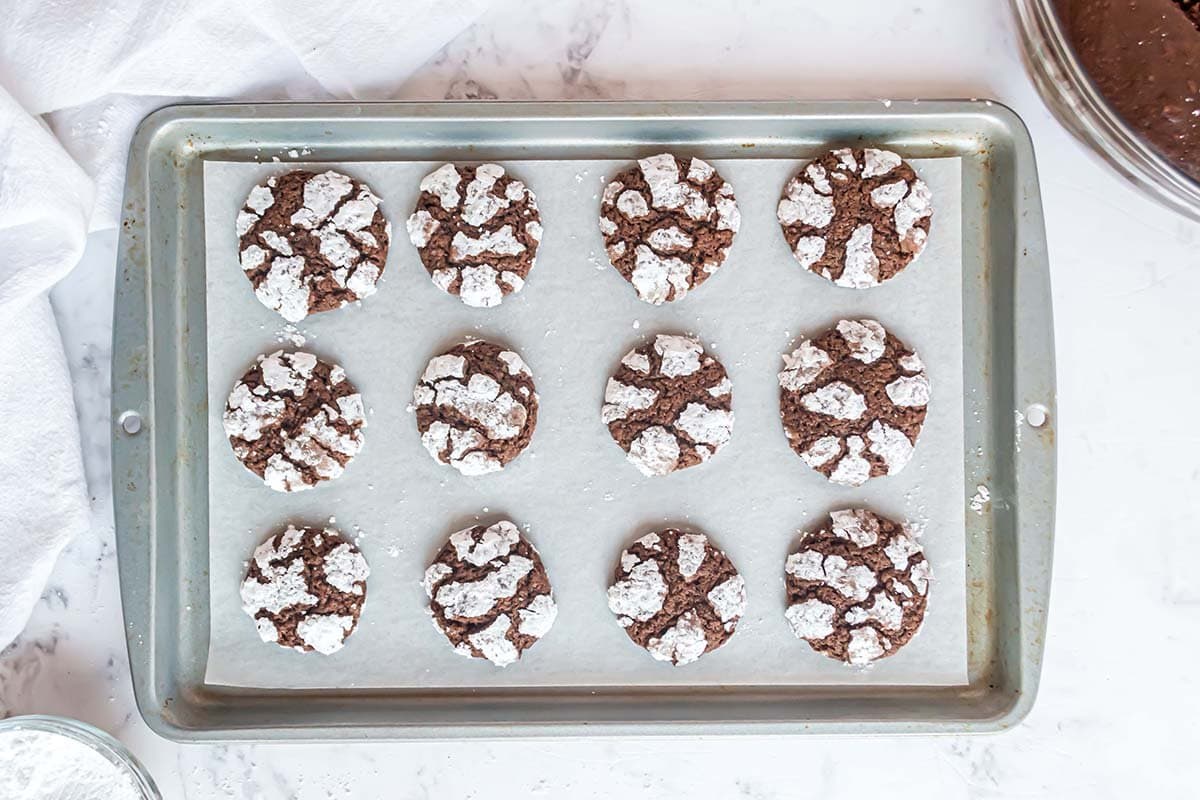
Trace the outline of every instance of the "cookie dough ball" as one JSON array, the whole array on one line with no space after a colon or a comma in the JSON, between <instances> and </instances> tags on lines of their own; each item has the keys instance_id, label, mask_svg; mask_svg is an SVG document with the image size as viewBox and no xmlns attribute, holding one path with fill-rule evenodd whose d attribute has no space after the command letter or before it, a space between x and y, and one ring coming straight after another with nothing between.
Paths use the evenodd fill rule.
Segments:
<instances>
[{"instance_id":1,"label":"cookie dough ball","mask_svg":"<svg viewBox=\"0 0 1200 800\"><path fill-rule=\"evenodd\" d=\"M697 158L683 159L667 153L638 160L637 165L617 175L604 190L599 224L611 263L632 284L639 298L655 305L680 299L719 269L740 226L740 216L732 188L709 164Z\"/></svg>"},{"instance_id":2,"label":"cookie dough ball","mask_svg":"<svg viewBox=\"0 0 1200 800\"><path fill-rule=\"evenodd\" d=\"M258 358L256 364L238 381L229 396L223 416L223 427L237 458L272 489L287 492L305 490L338 477L362 448L366 423L362 398L341 368L305 352L285 352L281 350Z\"/></svg>"},{"instance_id":3,"label":"cookie dough ball","mask_svg":"<svg viewBox=\"0 0 1200 800\"><path fill-rule=\"evenodd\" d=\"M678 666L696 661L700 656L725 644L733 634L746 606L745 582L724 552L714 547L706 535L668 529L641 537L623 551L613 584L608 590L608 605L630 638L657 660L670 662Z\"/></svg>"},{"instance_id":4,"label":"cookie dough ball","mask_svg":"<svg viewBox=\"0 0 1200 800\"><path fill-rule=\"evenodd\" d=\"M801 265L843 287L860 288L875 286L895 276L916 258L925 247L932 214L931 193L927 185L919 179L911 166L896 154L882 149L836 149L809 163L788 182L776 213L789 247Z\"/></svg>"},{"instance_id":5,"label":"cookie dough ball","mask_svg":"<svg viewBox=\"0 0 1200 800\"><path fill-rule=\"evenodd\" d=\"M520 290L533 267L543 231L535 195L524 183L507 175L501 165L486 164L458 167L447 164L422 179L417 205L407 224L409 235L435 285L473 307L491 307L500 304L505 296Z\"/></svg>"},{"instance_id":6,"label":"cookie dough ball","mask_svg":"<svg viewBox=\"0 0 1200 800\"><path fill-rule=\"evenodd\" d=\"M663 475L707 461L731 439L734 417L731 407L732 388L723 366L714 358L706 354L698 340L685 336L659 335L651 342L625 354L616 373L608 381L601 415L613 438L627 454L628 460L646 476Z\"/></svg>"},{"instance_id":7,"label":"cookie dough ball","mask_svg":"<svg viewBox=\"0 0 1200 800\"><path fill-rule=\"evenodd\" d=\"M856 509L831 512L828 523L818 530L802 535L798 551L788 556L785 569L788 605L785 615L796 637L803 639L817 652L852 665L863 665L894 654L918 633L925 615L931 571L914 529L866 510Z\"/></svg>"},{"instance_id":8,"label":"cookie dough ball","mask_svg":"<svg viewBox=\"0 0 1200 800\"><path fill-rule=\"evenodd\" d=\"M465 476L476 476L498 471L519 455L529 444L537 422L538 399L530 369L517 353L487 341L473 341L461 344L430 361L414 391L414 406L422 444L437 462L452 466Z\"/></svg>"},{"instance_id":9,"label":"cookie dough ball","mask_svg":"<svg viewBox=\"0 0 1200 800\"><path fill-rule=\"evenodd\" d=\"M841 320L836 327L811 340L805 340L789 354L784 355L784 370L777 375L781 389L781 418L791 447L805 462L835 483L857 487L873 477L898 473L908 463L925 419L931 388L920 357L874 320Z\"/></svg>"},{"instance_id":10,"label":"cookie dough ball","mask_svg":"<svg viewBox=\"0 0 1200 800\"><path fill-rule=\"evenodd\" d=\"M257 547L240 591L243 610L253 618L261 639L302 652L333 653L341 649L345 641L356 628L366 596L366 580L369 575L368 564L358 549L333 529L299 528L289 525L285 531L273 535Z\"/></svg>"},{"instance_id":11,"label":"cookie dough ball","mask_svg":"<svg viewBox=\"0 0 1200 800\"><path fill-rule=\"evenodd\" d=\"M301 169L271 178L253 189L236 220L241 265L261 302L293 323L313 313L331 310L374 294L387 258L391 228L380 207L380 199L362 182L332 170L318 174Z\"/></svg>"},{"instance_id":12,"label":"cookie dough ball","mask_svg":"<svg viewBox=\"0 0 1200 800\"><path fill-rule=\"evenodd\" d=\"M448 639L456 652L467 657L484 658L501 667L515 662L550 630L557 616L557 610L548 576L538 553L511 521L501 521L489 526L480 525L454 533L425 572L423 584L430 601L429 610L436 626Z\"/></svg>"}]
</instances>

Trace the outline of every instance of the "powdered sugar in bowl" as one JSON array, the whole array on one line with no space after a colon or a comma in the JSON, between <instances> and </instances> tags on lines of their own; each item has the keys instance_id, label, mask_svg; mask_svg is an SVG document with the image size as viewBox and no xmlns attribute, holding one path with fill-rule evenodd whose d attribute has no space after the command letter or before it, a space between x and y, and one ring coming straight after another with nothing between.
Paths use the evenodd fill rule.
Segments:
<instances>
[{"instance_id":1,"label":"powdered sugar in bowl","mask_svg":"<svg viewBox=\"0 0 1200 800\"><path fill-rule=\"evenodd\" d=\"M79 721L58 717L29 715L0 720L0 797L24 800L161 800L161 796L147 772L118 741L102 731Z\"/></svg>"}]
</instances>

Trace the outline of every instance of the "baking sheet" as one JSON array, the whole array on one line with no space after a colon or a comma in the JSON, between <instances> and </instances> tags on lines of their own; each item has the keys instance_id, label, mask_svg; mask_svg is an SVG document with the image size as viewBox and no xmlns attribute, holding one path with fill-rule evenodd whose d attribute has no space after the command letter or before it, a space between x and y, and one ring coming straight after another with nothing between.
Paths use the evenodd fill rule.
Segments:
<instances>
[{"instance_id":1,"label":"baking sheet","mask_svg":"<svg viewBox=\"0 0 1200 800\"><path fill-rule=\"evenodd\" d=\"M221 430L220 415L229 389L260 352L269 352L287 338L282 319L257 303L238 264L233 220L249 189L270 174L312 164L204 163L204 205L207 273L210 543L210 647L205 680L209 684L260 688L824 684L961 685L967 683L960 169L958 158L913 160L935 195L936 214L927 250L913 267L883 286L860 292L842 290L798 268L773 216L780 189L803 160L745 159L712 161L734 187L744 220L724 268L683 302L656 308L643 304L607 261L596 224L600 189L625 161L504 161L507 168L537 192L546 232L526 288L493 310L470 309L434 288L403 230L420 180L437 162L342 163L338 168L370 183L393 223L393 246L379 292L359 306L314 316L300 326L306 349L343 365L369 408L365 448L340 480L295 496L272 492L237 463ZM933 383L933 400L912 463L900 474L853 489L831 486L790 451L779 423L776 373L795 336L819 332L844 316L872 316L920 352ZM924 544L935 575L924 630L902 650L866 670L853 670L817 654L792 636L784 618L783 562L801 530L832 509L858 504L927 525ZM428 620L419 580L430 558L454 529L504 516L526 526L551 575L560 612L555 628L519 662L504 670L456 655ZM658 332L693 332L725 364L734 386L735 429L732 442L709 464L659 479L642 478L627 462L599 419L604 383L625 351ZM657 662L632 644L606 607L604 594L622 545L637 535L667 524L704 531L728 554L747 580L748 610L728 645L681 669ZM470 480L428 458L406 406L427 359L467 336L495 339L517 349L533 369L541 400L538 427L529 450L500 473ZM342 651L327 658L264 645L240 607L238 588L254 546L286 521L321 523L332 517L344 534L356 537L373 570L360 626Z\"/></svg>"}]
</instances>

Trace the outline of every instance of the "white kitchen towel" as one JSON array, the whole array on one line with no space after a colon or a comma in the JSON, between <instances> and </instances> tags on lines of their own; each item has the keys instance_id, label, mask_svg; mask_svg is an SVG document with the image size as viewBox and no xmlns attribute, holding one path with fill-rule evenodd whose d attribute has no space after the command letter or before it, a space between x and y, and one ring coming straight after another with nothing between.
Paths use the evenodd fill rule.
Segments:
<instances>
[{"instance_id":1,"label":"white kitchen towel","mask_svg":"<svg viewBox=\"0 0 1200 800\"><path fill-rule=\"evenodd\" d=\"M482 14L491 0L361 0L337 3L326 0L7 0L0 22L0 321L5 328L0 347L0 553L0 649L22 630L61 548L88 525L87 497L67 368L46 292L78 262L89 232L117 225L126 154L133 129L149 111L172 102L200 99L386 99L425 61Z\"/></svg>"},{"instance_id":2,"label":"white kitchen towel","mask_svg":"<svg viewBox=\"0 0 1200 800\"><path fill-rule=\"evenodd\" d=\"M4 331L0 338L0 437L0 565L0 649L19 634L41 594L57 556L72 537L88 529L89 513L75 413L61 342L47 295L42 294L22 302L10 302L0 307Z\"/></svg>"}]
</instances>

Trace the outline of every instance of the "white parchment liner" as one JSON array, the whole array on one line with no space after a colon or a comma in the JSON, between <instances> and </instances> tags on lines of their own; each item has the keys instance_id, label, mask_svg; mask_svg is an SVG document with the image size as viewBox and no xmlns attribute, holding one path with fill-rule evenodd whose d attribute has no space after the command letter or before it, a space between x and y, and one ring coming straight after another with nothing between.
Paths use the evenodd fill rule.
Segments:
<instances>
[{"instance_id":1,"label":"white parchment liner","mask_svg":"<svg viewBox=\"0 0 1200 800\"><path fill-rule=\"evenodd\" d=\"M600 190L627 161L510 161L504 165L537 193L546 234L525 289L495 309L470 309L433 286L404 230L422 178L437 162L343 163L337 168L370 183L393 224L391 251L378 293L357 306L317 315L300 324L308 350L344 366L369 407L365 448L339 481L290 496L269 490L234 458L220 424L227 392L259 353L279 349L283 320L257 302L239 265L233 219L253 184L301 164L206 163L204 176L207 271L211 634L207 683L264 688L771 684L963 684L967 682L960 168L957 158L912 161L934 193L935 214L927 249L915 264L884 286L862 291L841 289L801 269L790 255L774 214L783 184L804 161L748 158L712 162L735 188L743 222L724 268L683 301L655 308L643 303L607 261L597 227ZM876 318L923 357L934 389L927 421L910 465L901 473L855 489L832 486L791 452L779 423L777 374L783 353L798 335L819 333L843 316ZM858 505L928 525L922 541L934 572L926 621L920 634L898 654L860 671L829 660L793 637L786 622L783 565L800 529L818 523L830 509ZM525 526L547 565L561 611L554 629L519 662L503 670L455 654L428 619L419 580L432 555L454 529L502 516ZM708 464L655 480L638 475L598 418L606 379L624 352L658 332L695 333L730 372L736 418L733 440ZM621 548L632 536L669 524L708 533L747 579L748 611L728 645L681 669L655 661L631 643L606 607L605 593ZM492 339L517 349L533 369L541 400L539 424L530 449L501 473L469 479L433 462L421 446L409 405L414 384L428 359L467 335ZM333 515L341 532L357 539L372 569L360 627L335 655L300 654L259 641L253 624L240 608L238 588L254 546L286 522L324 523Z\"/></svg>"}]
</instances>

